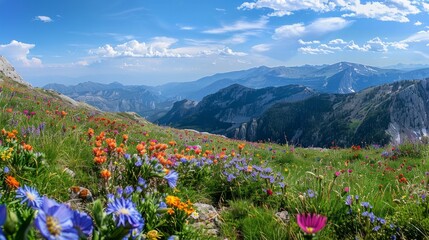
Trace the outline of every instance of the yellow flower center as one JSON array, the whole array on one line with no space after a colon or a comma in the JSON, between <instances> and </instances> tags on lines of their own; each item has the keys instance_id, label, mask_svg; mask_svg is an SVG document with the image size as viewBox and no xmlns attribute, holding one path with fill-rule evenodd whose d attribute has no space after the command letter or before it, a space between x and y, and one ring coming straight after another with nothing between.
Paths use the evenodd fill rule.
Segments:
<instances>
[{"instance_id":1,"label":"yellow flower center","mask_svg":"<svg viewBox=\"0 0 429 240\"><path fill-rule=\"evenodd\" d=\"M307 227L307 232L310 234L312 234L314 229L311 227Z\"/></svg>"},{"instance_id":2,"label":"yellow flower center","mask_svg":"<svg viewBox=\"0 0 429 240\"><path fill-rule=\"evenodd\" d=\"M56 236L60 235L61 231L62 228L57 219L51 216L47 216L46 221L46 223L48 230L52 235Z\"/></svg>"},{"instance_id":3,"label":"yellow flower center","mask_svg":"<svg viewBox=\"0 0 429 240\"><path fill-rule=\"evenodd\" d=\"M129 215L130 214L129 210L125 208L122 208L117 211L118 216L120 214Z\"/></svg>"},{"instance_id":4,"label":"yellow flower center","mask_svg":"<svg viewBox=\"0 0 429 240\"><path fill-rule=\"evenodd\" d=\"M36 196L30 192L26 192L26 194L27 198L31 201L34 201L36 198Z\"/></svg>"}]
</instances>

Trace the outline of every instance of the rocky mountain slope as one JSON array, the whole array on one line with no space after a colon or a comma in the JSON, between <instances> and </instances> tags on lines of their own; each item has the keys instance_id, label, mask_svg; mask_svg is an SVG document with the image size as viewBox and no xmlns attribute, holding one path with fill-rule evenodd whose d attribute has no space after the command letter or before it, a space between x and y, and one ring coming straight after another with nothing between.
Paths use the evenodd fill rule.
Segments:
<instances>
[{"instance_id":1,"label":"rocky mountain slope","mask_svg":"<svg viewBox=\"0 0 429 240\"><path fill-rule=\"evenodd\" d=\"M195 128L202 131L206 131L223 134L234 131L242 125L262 115L268 109L277 103L286 102L294 102L303 100L315 95L314 91L307 87L296 85L291 85L280 87L273 87L258 89L252 89L236 84L234 84L204 98L199 103L187 100L176 102L173 108L164 116L158 120L159 124L177 126L183 128ZM245 138L246 133L238 132L241 138Z\"/></svg>"},{"instance_id":2,"label":"rocky mountain slope","mask_svg":"<svg viewBox=\"0 0 429 240\"><path fill-rule=\"evenodd\" d=\"M224 89L215 94L208 96L193 108L188 108L182 116L171 116L175 108L165 116L170 116L169 122L159 122L182 128L191 128L223 134L229 137L254 141L271 141L283 143L287 142L304 146L316 146L325 147L335 144L341 146L349 146L353 144L381 144L392 143L397 144L408 140L415 141L427 136L429 131L429 79L418 81L402 81L366 89L358 93L344 94L337 94L317 93L307 88L296 86L291 95L279 97L273 104L264 105L265 98L271 99L266 93L277 92L284 92L284 89L277 88L253 90L239 86ZM252 92L266 92L258 98L242 98L237 90Z\"/></svg>"}]
</instances>

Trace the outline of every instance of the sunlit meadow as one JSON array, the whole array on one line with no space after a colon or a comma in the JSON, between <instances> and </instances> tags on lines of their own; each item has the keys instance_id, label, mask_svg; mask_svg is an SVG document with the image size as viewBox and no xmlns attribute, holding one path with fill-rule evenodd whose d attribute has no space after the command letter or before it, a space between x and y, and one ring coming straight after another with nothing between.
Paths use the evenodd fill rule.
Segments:
<instances>
[{"instance_id":1,"label":"sunlit meadow","mask_svg":"<svg viewBox=\"0 0 429 240\"><path fill-rule=\"evenodd\" d=\"M101 112L83 104L75 105L54 93L39 89L31 89L6 79L1 83L0 102L0 182L0 239L239 239L424 239L429 237L429 208L427 196L429 189L429 146L422 143L409 143L398 146L353 146L341 150L333 143L330 149L306 149L295 146L236 141L219 136L156 126L131 113L114 114ZM216 224L219 230L215 235L197 226L198 221L206 224L194 204L205 203L214 206L218 212Z\"/></svg>"}]
</instances>

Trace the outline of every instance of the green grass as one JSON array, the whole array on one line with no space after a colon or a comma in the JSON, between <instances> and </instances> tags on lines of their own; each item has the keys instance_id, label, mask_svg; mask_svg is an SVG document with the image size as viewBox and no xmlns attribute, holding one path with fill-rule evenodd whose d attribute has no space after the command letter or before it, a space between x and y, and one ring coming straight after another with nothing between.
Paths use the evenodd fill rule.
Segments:
<instances>
[{"instance_id":1,"label":"green grass","mask_svg":"<svg viewBox=\"0 0 429 240\"><path fill-rule=\"evenodd\" d=\"M115 191L118 186L135 185L130 175L137 168L122 156L112 157L100 167L93 162L96 136L102 132L109 138L115 139L118 148L121 143L123 134L128 134L128 140L123 146L125 153L137 154L136 145L145 142L148 159L155 156L153 164L160 162L162 158L149 149L150 142L167 143L174 140L177 144L164 150L164 160L178 161L175 165L165 167L179 172L178 186L174 191L165 185L165 180L157 179L155 175L164 176L162 172L137 173L147 176L149 188L154 192L144 192L154 198L152 205L142 202L138 204L149 221L159 225L156 229L164 233L163 240L173 233L185 239L214 239L200 230L193 229L185 224L192 219L167 218L161 221L155 213L159 202L169 195L177 196L183 201L210 203L220 211L221 235L217 239L301 239L305 237L295 221L298 213L314 212L328 217L327 226L316 235L321 239L355 239L385 239L394 236L404 239L423 239L429 237L428 200L422 196L428 195L429 145L409 142L399 146L368 147L360 149L309 149L269 143L251 143L228 139L214 135L206 135L194 132L156 126L137 116L125 113L118 114L98 112L93 109L69 104L51 93L38 89L30 89L5 80L0 97L0 124L7 131L18 130L18 139L13 160L0 160L1 194L0 202L17 212L24 209L14 198L14 192L6 188L4 167L10 167L10 175L15 176L21 185L32 185L42 194L62 202L70 201L69 187L76 186L88 188L92 193L95 200L100 200L106 206L106 193ZM100 177L100 169L111 169L114 176L106 185ZM290 220L287 224L276 218L275 213L283 210L289 211ZM387 223L372 222L362 214L367 210ZM45 127L39 132L23 133L22 129L36 128L43 123ZM34 147L31 154L19 150L24 142ZM82 207L95 220L91 204L84 202ZM361 206L361 202L369 202L373 207L369 210ZM350 207L345 204L348 195L354 200ZM30 234L34 238L40 237L34 227ZM94 129L94 137L89 137L87 133L89 128ZM190 147L198 145L201 153L194 152ZM167 223L174 225L178 232L172 232ZM36 114L31 116L24 115L25 109ZM1 136L2 146L6 146L6 136ZM241 151L237 146L243 142L245 146ZM73 171L74 177L67 173L66 169ZM372 229L377 226L381 226L377 232ZM67 115L61 116L61 111L66 111ZM36 158L36 152L44 154ZM152 229L146 226L145 233ZM106 220L103 224L114 224ZM103 140L103 148L108 147ZM396 228L390 228L390 224L394 224Z\"/></svg>"}]
</instances>

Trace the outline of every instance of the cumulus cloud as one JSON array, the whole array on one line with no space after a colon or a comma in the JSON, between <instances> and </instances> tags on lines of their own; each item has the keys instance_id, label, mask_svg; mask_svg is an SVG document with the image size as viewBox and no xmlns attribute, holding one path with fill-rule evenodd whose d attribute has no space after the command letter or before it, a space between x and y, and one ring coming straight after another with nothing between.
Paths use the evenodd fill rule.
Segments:
<instances>
[{"instance_id":1,"label":"cumulus cloud","mask_svg":"<svg viewBox=\"0 0 429 240\"><path fill-rule=\"evenodd\" d=\"M46 16L36 16L34 19L34 20L41 21L45 23L48 23L53 21L50 17Z\"/></svg>"},{"instance_id":2,"label":"cumulus cloud","mask_svg":"<svg viewBox=\"0 0 429 240\"><path fill-rule=\"evenodd\" d=\"M416 26L419 26L423 24L421 23L423 22L417 21L413 24Z\"/></svg>"},{"instance_id":3,"label":"cumulus cloud","mask_svg":"<svg viewBox=\"0 0 429 240\"><path fill-rule=\"evenodd\" d=\"M321 35L326 33L340 30L350 25L352 22L339 17L331 17L329 18L321 18L317 19L309 25L305 25L302 23L298 23L290 25L285 25L275 29L275 32L273 36L274 39L292 38L297 37L301 37L307 35Z\"/></svg>"},{"instance_id":4,"label":"cumulus cloud","mask_svg":"<svg viewBox=\"0 0 429 240\"><path fill-rule=\"evenodd\" d=\"M343 45L348 43L346 42L342 39L334 39L330 41L329 40L329 44L334 45Z\"/></svg>"},{"instance_id":5,"label":"cumulus cloud","mask_svg":"<svg viewBox=\"0 0 429 240\"><path fill-rule=\"evenodd\" d=\"M269 16L277 16L279 17L293 14L294 11L305 10L309 9L314 11L319 12L331 11L336 5L327 0L258 0L255 2L245 2L238 7L238 9L254 9L269 8L275 11Z\"/></svg>"},{"instance_id":6,"label":"cumulus cloud","mask_svg":"<svg viewBox=\"0 0 429 240\"><path fill-rule=\"evenodd\" d=\"M229 25L225 25L219 28L215 28L203 31L203 33L214 34L220 34L232 32L241 32L251 30L256 30L265 29L268 22L268 18L263 17L262 18L256 21L251 22L245 21L238 21L233 24Z\"/></svg>"},{"instance_id":7,"label":"cumulus cloud","mask_svg":"<svg viewBox=\"0 0 429 240\"><path fill-rule=\"evenodd\" d=\"M322 43L316 46L309 46L298 48L298 51L304 54L313 54L311 55L320 54L328 54L340 51L355 51L366 52L370 51L377 52L388 52L390 49L407 50L409 44L402 42L391 42L383 41L380 37L376 37L369 40L360 45L354 42L354 40L346 41L342 39L335 39L330 41L326 43Z\"/></svg>"},{"instance_id":8,"label":"cumulus cloud","mask_svg":"<svg viewBox=\"0 0 429 240\"><path fill-rule=\"evenodd\" d=\"M299 39L298 42L299 44L304 45L320 44L320 41L316 40L310 41L305 41L301 39Z\"/></svg>"},{"instance_id":9,"label":"cumulus cloud","mask_svg":"<svg viewBox=\"0 0 429 240\"><path fill-rule=\"evenodd\" d=\"M340 11L345 12L343 16L346 17L357 17L377 19L377 20L384 21L409 22L408 16L420 13L419 7L426 11L429 11L429 4L424 2L419 3L418 1L408 0L367 1L362 4L361 0L254 0L256 1L243 3L237 8L246 10L266 8L274 11L267 16L275 16L279 17L292 14L297 11L306 10L310 10L316 12L321 12Z\"/></svg>"},{"instance_id":10,"label":"cumulus cloud","mask_svg":"<svg viewBox=\"0 0 429 240\"><path fill-rule=\"evenodd\" d=\"M333 51L321 48L314 48L310 46L305 46L307 47L302 47L297 50L301 52L304 54L309 54L313 55L320 54L329 54L334 53Z\"/></svg>"},{"instance_id":11,"label":"cumulus cloud","mask_svg":"<svg viewBox=\"0 0 429 240\"><path fill-rule=\"evenodd\" d=\"M151 58L155 57L170 58L179 58L186 57L184 58L198 57L212 55L235 56L243 56L247 53L240 52L236 52L226 46L213 44L209 44L196 46L178 47L176 48L172 47L178 40L173 38L163 37L157 37L152 39L152 41L147 43L143 42L138 42L137 40L133 40L114 46L107 44L101 47L89 51L90 54L102 57L108 57L112 58L119 57L128 57Z\"/></svg>"},{"instance_id":12,"label":"cumulus cloud","mask_svg":"<svg viewBox=\"0 0 429 240\"><path fill-rule=\"evenodd\" d=\"M30 54L30 49L34 48L36 44L30 44L21 42L14 40L13 40L8 44L0 45L0 54L3 55L10 60L23 64L25 66L31 67L36 66L40 66L42 65L42 61L38 58L32 57L27 56Z\"/></svg>"}]
</instances>

